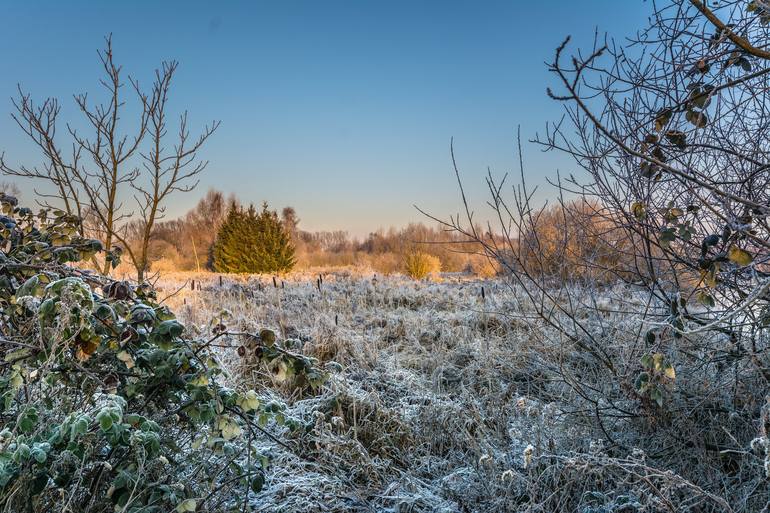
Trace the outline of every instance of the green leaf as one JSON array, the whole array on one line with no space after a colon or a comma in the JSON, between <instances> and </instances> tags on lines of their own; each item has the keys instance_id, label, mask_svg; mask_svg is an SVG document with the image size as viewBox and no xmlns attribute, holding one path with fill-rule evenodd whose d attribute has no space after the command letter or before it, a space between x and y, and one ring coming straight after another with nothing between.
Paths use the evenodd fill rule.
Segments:
<instances>
[{"instance_id":1,"label":"green leaf","mask_svg":"<svg viewBox=\"0 0 770 513\"><path fill-rule=\"evenodd\" d=\"M702 242L702 248L708 248L714 246L718 244L720 240L720 236L715 234L711 234L711 235L704 237L703 241ZM704 253L705 255L705 250Z\"/></svg>"},{"instance_id":2,"label":"green leaf","mask_svg":"<svg viewBox=\"0 0 770 513\"><path fill-rule=\"evenodd\" d=\"M652 345L655 341L656 339L656 335L654 330L651 329L646 333L645 340L648 345Z\"/></svg>"},{"instance_id":3,"label":"green leaf","mask_svg":"<svg viewBox=\"0 0 770 513\"><path fill-rule=\"evenodd\" d=\"M19 418L18 423L19 430L23 433L30 433L34 430L37 423L38 417L37 410L33 407L28 407L21 415Z\"/></svg>"},{"instance_id":4,"label":"green leaf","mask_svg":"<svg viewBox=\"0 0 770 513\"><path fill-rule=\"evenodd\" d=\"M701 290L696 294L696 298L698 302L710 308L715 308L715 301L713 297L709 293L704 290Z\"/></svg>"},{"instance_id":5,"label":"green leaf","mask_svg":"<svg viewBox=\"0 0 770 513\"><path fill-rule=\"evenodd\" d=\"M143 304L139 304L131 307L130 317L131 321L135 323L154 323L156 319L156 315L154 309L147 305Z\"/></svg>"},{"instance_id":6,"label":"green leaf","mask_svg":"<svg viewBox=\"0 0 770 513\"><path fill-rule=\"evenodd\" d=\"M41 295L42 289L40 286L40 278L38 275L34 275L25 281L19 288L16 293L16 297L33 296L37 296Z\"/></svg>"},{"instance_id":7,"label":"green leaf","mask_svg":"<svg viewBox=\"0 0 770 513\"><path fill-rule=\"evenodd\" d=\"M673 228L665 228L660 231L659 237L659 241L660 245L664 248L668 248L672 242L676 240L676 235Z\"/></svg>"},{"instance_id":8,"label":"green leaf","mask_svg":"<svg viewBox=\"0 0 770 513\"><path fill-rule=\"evenodd\" d=\"M43 463L47 460L47 456L46 452L39 448L33 448L32 452L31 453L32 457L39 463Z\"/></svg>"},{"instance_id":9,"label":"green leaf","mask_svg":"<svg viewBox=\"0 0 770 513\"><path fill-rule=\"evenodd\" d=\"M641 372L637 377L634 384L636 389L640 393L644 393L648 387L650 382L650 375L646 372Z\"/></svg>"},{"instance_id":10,"label":"green leaf","mask_svg":"<svg viewBox=\"0 0 770 513\"><path fill-rule=\"evenodd\" d=\"M71 440L74 440L76 436L84 434L88 431L90 420L87 416L79 416L73 424L71 430Z\"/></svg>"},{"instance_id":11,"label":"green leaf","mask_svg":"<svg viewBox=\"0 0 770 513\"><path fill-rule=\"evenodd\" d=\"M679 236L682 240L687 241L691 240L694 232L692 228L687 224L679 224Z\"/></svg>"},{"instance_id":12,"label":"green leaf","mask_svg":"<svg viewBox=\"0 0 770 513\"><path fill-rule=\"evenodd\" d=\"M265 475L261 472L257 472L255 476L251 479L251 488L254 493L259 493L262 489L264 485L265 481Z\"/></svg>"},{"instance_id":13,"label":"green leaf","mask_svg":"<svg viewBox=\"0 0 770 513\"><path fill-rule=\"evenodd\" d=\"M197 508L197 501L194 499L186 499L180 503L176 508L176 513L184 513L195 512Z\"/></svg>"},{"instance_id":14,"label":"green leaf","mask_svg":"<svg viewBox=\"0 0 770 513\"><path fill-rule=\"evenodd\" d=\"M31 449L27 444L23 443L19 443L13 455L14 462L20 463L28 460L31 456Z\"/></svg>"},{"instance_id":15,"label":"green leaf","mask_svg":"<svg viewBox=\"0 0 770 513\"><path fill-rule=\"evenodd\" d=\"M226 416L221 416L217 423L217 427L220 431L223 439L227 441L231 440L235 438L241 434L241 429L239 425L233 420Z\"/></svg>"},{"instance_id":16,"label":"green leaf","mask_svg":"<svg viewBox=\"0 0 770 513\"><path fill-rule=\"evenodd\" d=\"M259 398L254 390L249 390L242 396L238 402L238 405L246 412L257 410L260 404Z\"/></svg>"},{"instance_id":17,"label":"green leaf","mask_svg":"<svg viewBox=\"0 0 770 513\"><path fill-rule=\"evenodd\" d=\"M167 320L162 322L161 322L155 330L159 334L168 337L172 338L176 338L181 336L184 330L184 326L176 320Z\"/></svg>"},{"instance_id":18,"label":"green leaf","mask_svg":"<svg viewBox=\"0 0 770 513\"><path fill-rule=\"evenodd\" d=\"M112 307L108 304L100 303L97 307L94 314L97 318L107 323L111 323L115 321L117 317Z\"/></svg>"},{"instance_id":19,"label":"green leaf","mask_svg":"<svg viewBox=\"0 0 770 513\"><path fill-rule=\"evenodd\" d=\"M111 414L108 409L102 409L97 415L96 420L100 423L100 428L104 431L108 431L112 427L113 423L113 419Z\"/></svg>"},{"instance_id":20,"label":"green leaf","mask_svg":"<svg viewBox=\"0 0 770 513\"><path fill-rule=\"evenodd\" d=\"M650 398L654 400L660 408L661 407L663 406L663 397L662 393L659 388L656 387L651 390L650 394Z\"/></svg>"}]
</instances>

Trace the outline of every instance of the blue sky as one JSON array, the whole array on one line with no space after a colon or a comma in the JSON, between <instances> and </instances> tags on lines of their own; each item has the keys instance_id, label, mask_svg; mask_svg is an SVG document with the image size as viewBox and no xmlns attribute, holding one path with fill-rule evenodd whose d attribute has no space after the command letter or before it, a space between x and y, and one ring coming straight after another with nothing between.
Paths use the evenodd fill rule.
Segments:
<instances>
[{"instance_id":1,"label":"blue sky","mask_svg":"<svg viewBox=\"0 0 770 513\"><path fill-rule=\"evenodd\" d=\"M112 33L117 61L145 84L162 59L178 59L180 66L173 92L172 107L188 109L193 129L215 118L223 123L202 153L211 162L196 192L175 198L168 215L178 215L193 205L209 186L235 193L245 201L267 201L274 207L295 206L305 229L344 229L360 236L375 229L424 219L412 207L413 203L442 216L458 211L459 200L452 173L448 142L454 137L456 155L474 201L483 202L484 174L488 165L497 174L516 169L515 134L519 124L526 139L560 116L560 106L547 98L544 88L554 83L544 64L567 33L587 45L596 27L622 39L644 25L651 5L637 0L547 1L241 1L39 1L3 0L0 7L0 149L11 163L39 164L40 158L9 117L17 82L35 98L54 96L63 100L63 120L75 116L71 94L98 91L99 64L95 54L107 33ZM575 171L570 161L527 144L525 154L528 180L539 184L558 170ZM30 184L19 183L28 202L32 195Z\"/></svg>"}]
</instances>

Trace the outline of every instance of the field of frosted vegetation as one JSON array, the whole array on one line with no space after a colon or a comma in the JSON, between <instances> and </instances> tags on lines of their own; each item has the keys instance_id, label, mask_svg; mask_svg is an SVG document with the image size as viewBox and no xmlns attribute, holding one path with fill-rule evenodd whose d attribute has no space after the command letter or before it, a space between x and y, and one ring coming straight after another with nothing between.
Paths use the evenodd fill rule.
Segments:
<instances>
[{"instance_id":1,"label":"field of frosted vegetation","mask_svg":"<svg viewBox=\"0 0 770 513\"><path fill-rule=\"evenodd\" d=\"M524 399L536 384L521 369L527 366L512 353L523 349L520 322L485 314L485 307L499 305L496 293L500 283L466 278L448 278L440 284L345 270L323 273L319 292L318 273L292 274L274 284L270 276L241 278L226 276L220 288L218 275L176 274L161 279L159 295L177 293L166 301L189 327L198 326L204 331L210 322L223 322L230 329L249 331L272 327L282 339L294 339L291 348L316 358L331 373L328 383L317 393L303 393L258 368L247 369L235 349L220 348L220 356L233 374L233 387L242 379L254 379L266 394L280 394L279 400L289 402L287 414L315 424L308 434L287 440L290 450L277 444L273 449L274 459L259 509L266 511L458 511L469 508L485 510L510 500L493 492L504 484L504 471L523 466L523 452L529 442L528 427L539 402Z\"/></svg>"},{"instance_id":2,"label":"field of frosted vegetation","mask_svg":"<svg viewBox=\"0 0 770 513\"><path fill-rule=\"evenodd\" d=\"M177 130L167 123L165 103L177 61L162 62L148 90L120 72L109 35L99 55L109 102L95 105L85 93L73 98L86 123L61 121L58 100L34 100L19 86L12 119L42 152L42 163L0 160L1 174L40 184L39 213L25 206L0 182L0 513L247 513L430 513L770 513L770 110L770 3L762 0L652 2L648 23L628 40L593 37L593 48L562 40L549 63L548 95L564 107L562 118L530 138L517 132L517 166L479 176L456 165L470 155L449 143L460 212L444 220L426 211L421 223L355 238L344 232L307 232L293 207L276 210L211 190L182 218L164 219L177 194L193 190L208 161L200 151L220 122L188 131L186 109ZM548 175L551 192L536 194L544 168L528 169L527 139L538 149L566 155L569 168ZM124 92L138 93L136 134L123 130ZM408 181L392 187L419 204L429 195ZM485 182L486 202L473 201L471 180Z\"/></svg>"},{"instance_id":3,"label":"field of frosted vegetation","mask_svg":"<svg viewBox=\"0 0 770 513\"><path fill-rule=\"evenodd\" d=\"M537 317L527 296L502 278L482 279L459 275L428 282L345 269L319 273L295 273L274 281L271 276L226 276L180 273L167 275L158 282L159 294L191 331L208 332L215 326L235 332L273 329L289 349L315 358L330 375L326 384L315 390L297 385L278 370L251 364L236 340L221 339L216 352L230 373L231 387L255 387L264 398L286 404L285 415L308 426L300 433L271 423L265 428L277 438L263 440L272 461L257 506L260 511L390 511L394 512L573 511L587 512L721 510L724 501L698 484L717 476L752 508L764 481L761 456L739 465L724 457L705 457L701 451L704 433L730 431L729 437L754 437L755 427L717 405L747 383L734 382L741 370L710 367L713 409L691 402L687 383L699 380L704 369L682 370L665 392L665 410L639 400L621 384L608 381L578 348ZM573 291L590 305L582 321L628 371L637 368L638 315L651 306L631 288L619 287L601 291ZM593 396L600 395L611 421L598 424ZM683 342L678 354L684 361L694 345ZM582 380L583 391L570 379Z\"/></svg>"}]
</instances>

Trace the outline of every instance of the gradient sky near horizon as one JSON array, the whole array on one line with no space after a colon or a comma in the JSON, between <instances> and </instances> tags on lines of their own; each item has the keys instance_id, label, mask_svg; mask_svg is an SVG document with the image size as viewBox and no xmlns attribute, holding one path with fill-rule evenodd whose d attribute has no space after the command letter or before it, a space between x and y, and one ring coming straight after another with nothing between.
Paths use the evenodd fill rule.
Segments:
<instances>
[{"instance_id":1,"label":"gradient sky near horizon","mask_svg":"<svg viewBox=\"0 0 770 513\"><path fill-rule=\"evenodd\" d=\"M629 36L644 25L651 6L639 0L445 1L194 1L39 1L1 0L0 5L0 149L10 163L39 164L41 158L9 116L18 83L38 100L51 95L63 101L62 117L76 116L71 94L98 91L99 65L96 54L106 34L112 33L116 59L131 74L147 84L155 67L165 58L181 61L171 100L173 107L189 109L192 130L216 118L223 123L201 154L211 162L195 192L174 198L167 215L171 218L188 210L211 187L236 194L246 202L268 201L273 208L294 205L305 230L343 229L360 236L379 228L426 220L413 208L415 204L442 217L459 211L460 201L451 166L449 143L454 136L455 153L473 202L481 206L484 200L484 176L488 167L496 174L518 170L515 146L517 125L526 140L561 116L561 107L546 96L546 86L555 84L544 63L567 34L584 47L592 40L595 28L617 38ZM573 164L562 156L525 144L524 155L528 181L543 184L546 176L575 171ZM33 194L31 184L18 181L27 204ZM539 194L548 196L547 185Z\"/></svg>"}]
</instances>

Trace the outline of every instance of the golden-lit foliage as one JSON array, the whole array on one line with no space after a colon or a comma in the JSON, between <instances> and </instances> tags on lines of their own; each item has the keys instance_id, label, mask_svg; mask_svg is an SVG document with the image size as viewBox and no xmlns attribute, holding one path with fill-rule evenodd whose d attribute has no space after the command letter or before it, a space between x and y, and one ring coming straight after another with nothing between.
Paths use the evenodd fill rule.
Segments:
<instances>
[{"instance_id":1,"label":"golden-lit foliage","mask_svg":"<svg viewBox=\"0 0 770 513\"><path fill-rule=\"evenodd\" d=\"M403 264L406 275L414 279L419 280L424 279L431 275L441 271L441 261L435 256L419 251L410 251L405 255Z\"/></svg>"},{"instance_id":2,"label":"golden-lit foliage","mask_svg":"<svg viewBox=\"0 0 770 513\"><path fill-rule=\"evenodd\" d=\"M518 242L521 260L528 271L553 276L565 280L580 278L603 281L610 281L615 279L619 273L623 273L629 262L624 257L628 250L630 243L625 232L619 228L609 211L597 202L581 200L559 205L554 205L544 209L536 216L528 232L523 235Z\"/></svg>"},{"instance_id":3,"label":"golden-lit foliage","mask_svg":"<svg viewBox=\"0 0 770 513\"><path fill-rule=\"evenodd\" d=\"M432 267L444 272L469 274L487 277L496 275L495 266L481 254L477 245L466 243L450 232L418 223L413 223L402 229L376 230L363 239L352 237L345 231L333 231L311 232L298 229L299 220L293 208L287 206L282 213L282 222L292 237L292 243L296 247L297 269L348 267L367 268L382 274L404 273L404 259L406 254L416 249L436 260ZM228 203L238 200L211 189L193 209L180 218L160 223L150 244L151 271L165 274L175 271L203 271L210 268L210 254L215 235L225 216ZM126 263L116 269L116 276L130 276L133 268ZM137 237L128 239L139 241L137 229Z\"/></svg>"}]
</instances>

